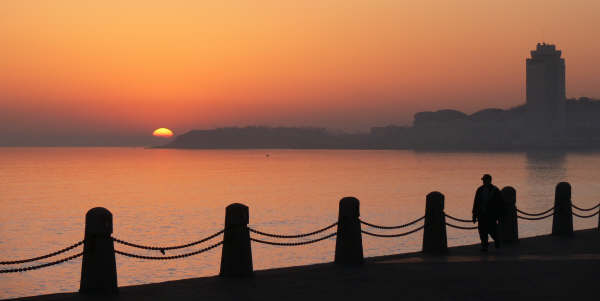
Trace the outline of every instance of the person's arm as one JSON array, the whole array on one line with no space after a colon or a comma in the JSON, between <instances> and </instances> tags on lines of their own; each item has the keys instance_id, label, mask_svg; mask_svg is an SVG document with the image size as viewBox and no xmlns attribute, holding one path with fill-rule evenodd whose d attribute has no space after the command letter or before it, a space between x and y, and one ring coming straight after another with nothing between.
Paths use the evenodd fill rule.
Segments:
<instances>
[{"instance_id":1,"label":"person's arm","mask_svg":"<svg viewBox=\"0 0 600 301\"><path fill-rule=\"evenodd\" d=\"M504 201L502 193L497 187L496 189L495 194L496 209L497 217L498 221L503 220L504 216Z\"/></svg>"},{"instance_id":2,"label":"person's arm","mask_svg":"<svg viewBox=\"0 0 600 301\"><path fill-rule=\"evenodd\" d=\"M474 199L473 207L472 212L472 220L474 224L477 220L477 218L479 210L479 198L480 191L479 187L476 191Z\"/></svg>"}]
</instances>

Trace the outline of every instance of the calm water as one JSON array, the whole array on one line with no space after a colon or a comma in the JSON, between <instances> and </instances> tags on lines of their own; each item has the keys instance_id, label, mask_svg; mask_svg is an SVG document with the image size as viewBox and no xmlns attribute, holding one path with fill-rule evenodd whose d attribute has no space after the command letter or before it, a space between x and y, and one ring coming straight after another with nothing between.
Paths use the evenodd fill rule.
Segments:
<instances>
[{"instance_id":1,"label":"calm water","mask_svg":"<svg viewBox=\"0 0 600 301\"><path fill-rule=\"evenodd\" d=\"M343 196L355 196L361 200L361 218L375 223L393 226L423 216L425 195L437 189L446 195L446 212L459 217L469 218L474 192L483 173L491 173L497 186L513 185L517 190L518 204L522 210L539 211L552 207L555 183L566 180L573 184L573 201L586 208L595 205L600 193L600 184L597 180L600 153L423 153L410 151L298 150L153 150L138 148L0 148L0 260L10 260L37 256L62 248L82 239L84 231L84 214L94 206L107 207L114 214L114 235L125 240L146 244L169 245L193 241L218 231L223 227L224 208L234 201L250 206L250 225L267 232L288 233L308 232L336 221L338 201ZM217 248L204 254L172 261L147 261L117 256L118 285L131 285L218 274L221 249ZM78 290L81 259L57 266L16 274L0 274L0 298L6 298ZM254 267L260 269L333 261L335 238L316 244L294 248L253 245ZM399 239L363 238L366 257L414 251L421 249L420 233ZM521 237L545 234L550 231L551 221L520 222ZM477 242L477 232L448 229L449 245L458 245ZM597 220L574 220L577 229L595 227ZM159 252L146 252L115 245L119 250L159 256Z\"/></svg>"}]
</instances>

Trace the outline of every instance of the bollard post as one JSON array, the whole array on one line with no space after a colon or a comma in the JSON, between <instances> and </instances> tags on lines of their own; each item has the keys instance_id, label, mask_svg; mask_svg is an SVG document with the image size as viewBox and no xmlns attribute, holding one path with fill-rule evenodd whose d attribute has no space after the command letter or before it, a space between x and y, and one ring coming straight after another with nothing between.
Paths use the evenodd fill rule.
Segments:
<instances>
[{"instance_id":1,"label":"bollard post","mask_svg":"<svg viewBox=\"0 0 600 301\"><path fill-rule=\"evenodd\" d=\"M447 253L447 237L444 210L444 195L439 192L431 192L426 197L426 203L425 224L423 240L423 246L422 250L424 253L437 254Z\"/></svg>"},{"instance_id":2,"label":"bollard post","mask_svg":"<svg viewBox=\"0 0 600 301\"><path fill-rule=\"evenodd\" d=\"M253 275L253 270L251 246L249 231L247 226L249 222L249 208L243 204L235 203L226 207L225 220L225 228L220 270L220 276L227 277L247 277Z\"/></svg>"},{"instance_id":3,"label":"bollard post","mask_svg":"<svg viewBox=\"0 0 600 301\"><path fill-rule=\"evenodd\" d=\"M113 220L111 212L104 208L100 207L96 207L89 210L86 215L85 220L84 250L83 254L80 285L79 292L85 294L101 294L105 295L118 294L116 263L114 249L114 243L111 237L113 230Z\"/></svg>"},{"instance_id":4,"label":"bollard post","mask_svg":"<svg viewBox=\"0 0 600 301\"><path fill-rule=\"evenodd\" d=\"M336 264L353 265L359 265L363 263L363 251L361 229L359 218L360 214L359 209L359 200L353 197L343 197L339 203L339 211L336 242L335 257L334 261Z\"/></svg>"},{"instance_id":5,"label":"bollard post","mask_svg":"<svg viewBox=\"0 0 600 301\"><path fill-rule=\"evenodd\" d=\"M500 221L500 225L502 236L502 241L510 243L514 242L518 242L518 226L516 204L516 190L510 186L506 186L501 191L504 203L502 215Z\"/></svg>"},{"instance_id":6,"label":"bollard post","mask_svg":"<svg viewBox=\"0 0 600 301\"><path fill-rule=\"evenodd\" d=\"M573 223L571 193L571 187L569 183L565 182L561 182L557 184L555 192L554 212L552 228L552 235L559 236L573 236Z\"/></svg>"}]
</instances>

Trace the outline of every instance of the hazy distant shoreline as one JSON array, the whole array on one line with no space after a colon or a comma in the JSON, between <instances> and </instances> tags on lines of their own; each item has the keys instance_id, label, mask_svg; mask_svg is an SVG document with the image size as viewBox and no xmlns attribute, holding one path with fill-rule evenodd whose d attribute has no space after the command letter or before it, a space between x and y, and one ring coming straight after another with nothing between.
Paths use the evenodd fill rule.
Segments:
<instances>
[{"instance_id":1,"label":"hazy distant shoreline","mask_svg":"<svg viewBox=\"0 0 600 301\"><path fill-rule=\"evenodd\" d=\"M432 148L386 148L364 147L341 147L337 148L325 147L320 148L314 147L215 147L181 147L159 146L144 147L150 149L164 149L187 150L409 150L419 152L539 152L600 152L600 146L592 147L527 147L485 148Z\"/></svg>"}]
</instances>

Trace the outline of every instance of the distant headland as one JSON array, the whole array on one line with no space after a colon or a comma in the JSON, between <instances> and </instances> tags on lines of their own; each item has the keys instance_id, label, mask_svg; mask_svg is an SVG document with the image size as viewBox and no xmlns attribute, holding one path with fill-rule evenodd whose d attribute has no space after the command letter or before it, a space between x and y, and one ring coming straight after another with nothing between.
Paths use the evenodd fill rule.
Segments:
<instances>
[{"instance_id":1,"label":"distant headland","mask_svg":"<svg viewBox=\"0 0 600 301\"><path fill-rule=\"evenodd\" d=\"M178 136L170 143L159 148L214 149L258 149L273 148L296 149L384 149L481 150L557 149L600 149L600 100L584 98L566 100L566 117L564 137L554 137L533 132L527 127L530 121L527 117L527 104L506 110L498 109L485 109L470 115L454 110L442 110L434 112L420 112L415 114L413 126L396 126L374 127L367 133L354 134L344 133L332 133L323 128L279 127L230 127L207 130L193 130Z\"/></svg>"},{"instance_id":2,"label":"distant headland","mask_svg":"<svg viewBox=\"0 0 600 301\"><path fill-rule=\"evenodd\" d=\"M412 126L399 126L373 127L367 134L332 133L323 128L265 127L231 127L208 130L193 130L179 136L175 140L161 148L237 149L248 148L332 149L405 149L508 150L531 149L600 149L600 100L583 97L576 99L566 99L565 70L565 61L554 45L538 43L535 50L531 51L531 58L526 58L526 104L505 110L497 108L484 109L470 115L454 110L441 110L433 112L420 112L415 114Z\"/></svg>"}]
</instances>

